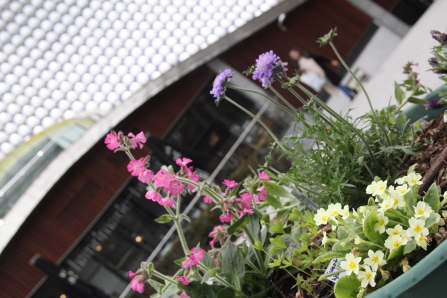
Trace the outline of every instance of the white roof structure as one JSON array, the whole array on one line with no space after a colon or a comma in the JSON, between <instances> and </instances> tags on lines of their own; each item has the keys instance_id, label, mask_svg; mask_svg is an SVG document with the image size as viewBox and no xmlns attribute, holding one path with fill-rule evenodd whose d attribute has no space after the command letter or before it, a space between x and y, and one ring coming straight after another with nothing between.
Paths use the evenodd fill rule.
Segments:
<instances>
[{"instance_id":1,"label":"white roof structure","mask_svg":"<svg viewBox=\"0 0 447 298\"><path fill-rule=\"evenodd\" d=\"M278 4L280 0L99 0L0 0L0 161L30 137L60 121L88 113L95 113L103 115L118 106L150 81L156 79L181 62Z\"/></svg>"}]
</instances>

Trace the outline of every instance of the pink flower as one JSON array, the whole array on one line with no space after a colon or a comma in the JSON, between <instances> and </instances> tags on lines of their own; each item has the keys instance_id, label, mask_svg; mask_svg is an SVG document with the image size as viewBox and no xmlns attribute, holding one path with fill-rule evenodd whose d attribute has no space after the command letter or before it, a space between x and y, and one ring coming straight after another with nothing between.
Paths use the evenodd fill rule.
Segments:
<instances>
[{"instance_id":1,"label":"pink flower","mask_svg":"<svg viewBox=\"0 0 447 298\"><path fill-rule=\"evenodd\" d=\"M187 295L185 291L184 291L180 293L179 297L182 298L191 298L191 297Z\"/></svg>"},{"instance_id":2,"label":"pink flower","mask_svg":"<svg viewBox=\"0 0 447 298\"><path fill-rule=\"evenodd\" d=\"M182 167L183 165L183 167L187 167L187 164L192 162L192 160L187 158L179 158L176 160L176 164Z\"/></svg>"},{"instance_id":3,"label":"pink flower","mask_svg":"<svg viewBox=\"0 0 447 298\"><path fill-rule=\"evenodd\" d=\"M252 199L250 193L242 193L240 196L240 205L242 209L250 208L251 207Z\"/></svg>"},{"instance_id":4,"label":"pink flower","mask_svg":"<svg viewBox=\"0 0 447 298\"><path fill-rule=\"evenodd\" d=\"M197 173L190 171L188 174L189 178L195 182L199 183L199 177ZM194 191L196 188L197 187L191 184L187 184L187 186L190 191Z\"/></svg>"},{"instance_id":5,"label":"pink flower","mask_svg":"<svg viewBox=\"0 0 447 298\"><path fill-rule=\"evenodd\" d=\"M195 247L191 249L191 253L187 260L186 259L183 263L182 261L182 266L185 268L189 268L194 266L200 263L200 260L204 258L204 251L203 249L199 249L197 252Z\"/></svg>"},{"instance_id":6,"label":"pink flower","mask_svg":"<svg viewBox=\"0 0 447 298\"><path fill-rule=\"evenodd\" d=\"M154 177L154 183L156 187L162 187L169 188L170 181L176 176L168 172L164 169L161 169Z\"/></svg>"},{"instance_id":7,"label":"pink flower","mask_svg":"<svg viewBox=\"0 0 447 298\"><path fill-rule=\"evenodd\" d=\"M255 202L265 201L264 200L266 199L267 193L267 192L264 187L260 186L262 187L258 187L257 190L259 192L256 196L255 194L254 197Z\"/></svg>"},{"instance_id":8,"label":"pink flower","mask_svg":"<svg viewBox=\"0 0 447 298\"><path fill-rule=\"evenodd\" d=\"M248 214L252 215L254 211L252 209L244 208L241 210L240 216L241 218L245 215Z\"/></svg>"},{"instance_id":9,"label":"pink flower","mask_svg":"<svg viewBox=\"0 0 447 298\"><path fill-rule=\"evenodd\" d=\"M239 184L236 181L224 179L223 183L221 183L227 186L227 187L231 189L232 188L236 187Z\"/></svg>"},{"instance_id":10,"label":"pink flower","mask_svg":"<svg viewBox=\"0 0 447 298\"><path fill-rule=\"evenodd\" d=\"M151 190L152 191L148 191L145 196L148 199L158 203L161 201L161 197L159 193L157 191Z\"/></svg>"},{"instance_id":11,"label":"pink flower","mask_svg":"<svg viewBox=\"0 0 447 298\"><path fill-rule=\"evenodd\" d=\"M130 172L132 176L138 176L145 170L145 166L144 162L140 159L138 160L130 160L129 164L127 166L128 171Z\"/></svg>"},{"instance_id":12,"label":"pink flower","mask_svg":"<svg viewBox=\"0 0 447 298\"><path fill-rule=\"evenodd\" d=\"M234 217L232 214L228 213L229 214L224 214L220 216L219 217L220 221L223 223L227 222L231 222Z\"/></svg>"},{"instance_id":13,"label":"pink flower","mask_svg":"<svg viewBox=\"0 0 447 298\"><path fill-rule=\"evenodd\" d=\"M213 228L213 231L208 236L213 238L210 242L211 247L216 241L220 241L221 245L223 245L223 241L227 235L227 231L223 225L218 225Z\"/></svg>"},{"instance_id":14,"label":"pink flower","mask_svg":"<svg viewBox=\"0 0 447 298\"><path fill-rule=\"evenodd\" d=\"M208 204L212 204L213 202L213 200L209 197L205 195L203 198L204 203Z\"/></svg>"},{"instance_id":15,"label":"pink flower","mask_svg":"<svg viewBox=\"0 0 447 298\"><path fill-rule=\"evenodd\" d=\"M131 288L136 292L140 293L140 294L144 292L144 287L145 287L143 282L139 279L135 279L131 281Z\"/></svg>"},{"instance_id":16,"label":"pink flower","mask_svg":"<svg viewBox=\"0 0 447 298\"><path fill-rule=\"evenodd\" d=\"M257 172L260 179L265 181L269 181L270 179L270 177L264 172L259 171Z\"/></svg>"},{"instance_id":17,"label":"pink flower","mask_svg":"<svg viewBox=\"0 0 447 298\"><path fill-rule=\"evenodd\" d=\"M171 195L176 196L177 196L183 191L184 187L178 180L171 180L168 187L166 189Z\"/></svg>"},{"instance_id":18,"label":"pink flower","mask_svg":"<svg viewBox=\"0 0 447 298\"><path fill-rule=\"evenodd\" d=\"M151 181L154 176L153 172L151 170L145 169L138 175L138 180L143 183L147 183Z\"/></svg>"},{"instance_id":19,"label":"pink flower","mask_svg":"<svg viewBox=\"0 0 447 298\"><path fill-rule=\"evenodd\" d=\"M161 200L157 202L162 206L171 207L176 206L176 204L175 200L174 200L169 197L165 197L167 198L161 198Z\"/></svg>"},{"instance_id":20,"label":"pink flower","mask_svg":"<svg viewBox=\"0 0 447 298\"><path fill-rule=\"evenodd\" d=\"M185 285L188 285L189 283L189 282L186 276L178 276L177 279L179 281Z\"/></svg>"},{"instance_id":21,"label":"pink flower","mask_svg":"<svg viewBox=\"0 0 447 298\"><path fill-rule=\"evenodd\" d=\"M136 278L134 277L136 276L134 272L130 271L128 271L128 275L130 279Z\"/></svg>"},{"instance_id":22,"label":"pink flower","mask_svg":"<svg viewBox=\"0 0 447 298\"><path fill-rule=\"evenodd\" d=\"M114 150L120 147L120 144L118 136L114 131L113 131L108 134L107 134L105 139L104 142L109 150Z\"/></svg>"},{"instance_id":23,"label":"pink flower","mask_svg":"<svg viewBox=\"0 0 447 298\"><path fill-rule=\"evenodd\" d=\"M132 148L140 147L140 149L142 148L144 143L146 142L146 138L143 132L141 132L136 135L136 137L133 133L129 133L128 135L131 139L131 144Z\"/></svg>"}]
</instances>

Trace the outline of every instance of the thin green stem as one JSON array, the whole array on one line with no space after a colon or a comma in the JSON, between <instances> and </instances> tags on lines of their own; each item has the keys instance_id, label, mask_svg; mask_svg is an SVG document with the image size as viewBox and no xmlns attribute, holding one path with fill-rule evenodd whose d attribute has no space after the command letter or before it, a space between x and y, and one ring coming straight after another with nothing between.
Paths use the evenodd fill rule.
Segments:
<instances>
[{"instance_id":1,"label":"thin green stem","mask_svg":"<svg viewBox=\"0 0 447 298\"><path fill-rule=\"evenodd\" d=\"M246 113L254 119L266 129L266 130L271 136L281 149L282 150L286 153L288 153L288 151L278 139L276 136L270 129L262 120L252 113L234 101L225 95L224 98L231 103Z\"/></svg>"},{"instance_id":2,"label":"thin green stem","mask_svg":"<svg viewBox=\"0 0 447 298\"><path fill-rule=\"evenodd\" d=\"M175 280L155 270L154 270L152 274L157 277L173 284L178 284L178 281Z\"/></svg>"},{"instance_id":3,"label":"thin green stem","mask_svg":"<svg viewBox=\"0 0 447 298\"><path fill-rule=\"evenodd\" d=\"M255 241L253 236L249 231L247 227L244 227L243 229L249 240L254 251L262 273L264 276L266 272L265 264L264 266L264 260L259 250L255 249L254 247L254 243Z\"/></svg>"},{"instance_id":4,"label":"thin green stem","mask_svg":"<svg viewBox=\"0 0 447 298\"><path fill-rule=\"evenodd\" d=\"M377 116L376 112L373 107L371 100L363 85L357 77L346 63L339 53L332 41L329 42L329 43L339 60L345 68L354 78L361 88L365 95L367 99L372 114L374 119L377 123L377 124L383 132L388 145L389 147L391 143L388 134L385 128L379 120Z\"/></svg>"},{"instance_id":5,"label":"thin green stem","mask_svg":"<svg viewBox=\"0 0 447 298\"><path fill-rule=\"evenodd\" d=\"M285 106L281 105L274 100L269 97L263 93L261 92L249 89L237 87L232 85L227 84L227 87L234 90L252 93L257 94L262 96L268 100L276 106L281 109L287 112L293 116L294 115L296 115L296 109L292 106Z\"/></svg>"},{"instance_id":6,"label":"thin green stem","mask_svg":"<svg viewBox=\"0 0 447 298\"><path fill-rule=\"evenodd\" d=\"M290 102L285 99L276 89L271 86L268 88L273 92L274 92L275 95L290 108L292 109L296 109L290 104Z\"/></svg>"},{"instance_id":7,"label":"thin green stem","mask_svg":"<svg viewBox=\"0 0 447 298\"><path fill-rule=\"evenodd\" d=\"M183 233L183 230L180 224L180 220L179 215L174 214L174 212L169 207L165 207L165 208L172 217L176 227L177 233L185 255L186 256L188 255L190 251L187 244L185 237Z\"/></svg>"}]
</instances>

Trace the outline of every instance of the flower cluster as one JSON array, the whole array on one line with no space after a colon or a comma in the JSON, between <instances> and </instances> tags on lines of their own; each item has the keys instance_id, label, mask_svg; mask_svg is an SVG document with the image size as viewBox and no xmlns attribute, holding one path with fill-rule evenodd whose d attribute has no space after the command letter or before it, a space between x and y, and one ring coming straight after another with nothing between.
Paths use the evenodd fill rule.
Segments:
<instances>
[{"instance_id":1,"label":"flower cluster","mask_svg":"<svg viewBox=\"0 0 447 298\"><path fill-rule=\"evenodd\" d=\"M221 72L215 79L213 83L213 87L209 94L211 94L216 98L216 102L220 101L225 94L226 85L231 79L233 74L231 70L229 69L225 69L227 70L221 71Z\"/></svg>"},{"instance_id":2,"label":"flower cluster","mask_svg":"<svg viewBox=\"0 0 447 298\"><path fill-rule=\"evenodd\" d=\"M342 229L335 239L330 239L325 233L322 244L333 243L332 251L351 249L344 255L344 259L340 263L340 268L345 271L347 275L355 274L360 282L362 288L375 287L379 277L384 281L388 279L389 272L382 267L389 264L387 268L392 270L394 266L400 264L405 272L410 268L407 262L398 263L404 258L419 247L426 251L433 234L438 232L438 227L445 224L444 220L438 212L443 204L440 200L439 189L434 183L423 198L419 198L418 189L422 178L411 166L407 175L397 179L394 185L388 185L388 182L378 178L366 187L366 193L372 195L367 206L362 206L351 212L346 204L342 210L340 203L330 204L327 209L320 208L314 216L314 220L317 225L331 224L333 229Z\"/></svg>"}]
</instances>

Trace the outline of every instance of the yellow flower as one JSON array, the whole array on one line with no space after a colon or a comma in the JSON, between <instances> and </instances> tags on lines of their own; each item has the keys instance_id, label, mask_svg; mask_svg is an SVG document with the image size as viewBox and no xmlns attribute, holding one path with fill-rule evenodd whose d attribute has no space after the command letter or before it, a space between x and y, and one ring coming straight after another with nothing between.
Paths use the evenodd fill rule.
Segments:
<instances>
[{"instance_id":1,"label":"yellow flower","mask_svg":"<svg viewBox=\"0 0 447 298\"><path fill-rule=\"evenodd\" d=\"M329 215L327 211L325 210L326 209L320 208L314 216L314 219L317 226L318 226L322 224L327 224L328 218L329 220Z\"/></svg>"},{"instance_id":2,"label":"yellow flower","mask_svg":"<svg viewBox=\"0 0 447 298\"><path fill-rule=\"evenodd\" d=\"M350 253L348 253L345 257L345 261L340 262L340 268L346 271L346 275L350 275L353 271L356 274L358 274L359 270L359 264L361 260L361 257L355 257L354 254Z\"/></svg>"},{"instance_id":3,"label":"yellow flower","mask_svg":"<svg viewBox=\"0 0 447 298\"><path fill-rule=\"evenodd\" d=\"M364 259L364 263L370 266L375 271L377 271L379 267L380 267L386 264L386 262L384 259L384 254L383 252L379 250L375 252L374 252L371 250L369 250L368 253L369 258Z\"/></svg>"},{"instance_id":4,"label":"yellow flower","mask_svg":"<svg viewBox=\"0 0 447 298\"><path fill-rule=\"evenodd\" d=\"M387 234L391 236L396 235L402 236L405 231L403 230L402 226L398 224L394 228L390 228L386 229Z\"/></svg>"},{"instance_id":5,"label":"yellow flower","mask_svg":"<svg viewBox=\"0 0 447 298\"><path fill-rule=\"evenodd\" d=\"M409 223L410 227L407 229L406 234L410 237L415 237L416 240L419 236L420 235L424 235L424 236L428 235L429 231L428 230L425 226L425 220L421 219L417 219L413 217L411 219L410 217Z\"/></svg>"},{"instance_id":6,"label":"yellow flower","mask_svg":"<svg viewBox=\"0 0 447 298\"><path fill-rule=\"evenodd\" d=\"M370 267L366 265L364 267L365 271L360 271L357 276L358 278L361 282L361 286L362 288L366 288L368 285L368 284L372 286L373 288L376 284L375 281L376 271L372 271Z\"/></svg>"},{"instance_id":7,"label":"yellow flower","mask_svg":"<svg viewBox=\"0 0 447 298\"><path fill-rule=\"evenodd\" d=\"M410 187L414 185L418 185L422 184L422 181L419 181L423 178L422 177L421 175L414 172L412 172L405 176L403 177L405 181L406 182L407 182Z\"/></svg>"},{"instance_id":8,"label":"yellow flower","mask_svg":"<svg viewBox=\"0 0 447 298\"><path fill-rule=\"evenodd\" d=\"M416 218L427 219L433 211L433 210L429 205L424 202L421 201L417 203L417 204L414 208L415 212L415 216Z\"/></svg>"},{"instance_id":9,"label":"yellow flower","mask_svg":"<svg viewBox=\"0 0 447 298\"><path fill-rule=\"evenodd\" d=\"M398 235L392 235L394 236L389 236L387 240L386 240L384 244L386 248L387 248L390 250L396 249L403 245L405 245L408 241L408 240Z\"/></svg>"},{"instance_id":10,"label":"yellow flower","mask_svg":"<svg viewBox=\"0 0 447 298\"><path fill-rule=\"evenodd\" d=\"M383 214L385 213L379 213L378 216L379 221L374 225L374 229L375 231L379 231L380 234L384 233L386 228L386 224L388 223L388 218Z\"/></svg>"}]
</instances>

